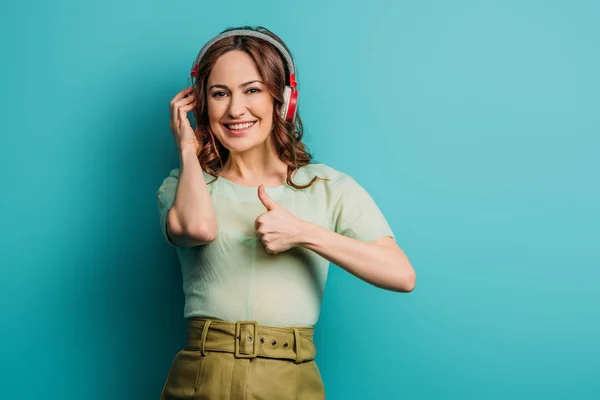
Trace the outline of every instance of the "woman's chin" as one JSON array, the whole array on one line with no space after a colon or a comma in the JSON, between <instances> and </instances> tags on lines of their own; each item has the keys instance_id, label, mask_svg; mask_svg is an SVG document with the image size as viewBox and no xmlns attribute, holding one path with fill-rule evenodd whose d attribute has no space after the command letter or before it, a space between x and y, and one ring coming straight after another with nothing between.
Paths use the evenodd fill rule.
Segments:
<instances>
[{"instance_id":1,"label":"woman's chin","mask_svg":"<svg viewBox=\"0 0 600 400\"><path fill-rule=\"evenodd\" d=\"M230 151L238 152L242 152L250 149L256 146L252 137L235 138L229 137L225 137L221 142L225 148L226 148Z\"/></svg>"},{"instance_id":2,"label":"woman's chin","mask_svg":"<svg viewBox=\"0 0 600 400\"><path fill-rule=\"evenodd\" d=\"M224 147L231 151L238 152L243 152L249 150L262 144L268 139L268 133L263 140L257 140L260 133L254 132L250 135L239 137L234 137L229 135L225 132L222 132L219 138Z\"/></svg>"}]
</instances>

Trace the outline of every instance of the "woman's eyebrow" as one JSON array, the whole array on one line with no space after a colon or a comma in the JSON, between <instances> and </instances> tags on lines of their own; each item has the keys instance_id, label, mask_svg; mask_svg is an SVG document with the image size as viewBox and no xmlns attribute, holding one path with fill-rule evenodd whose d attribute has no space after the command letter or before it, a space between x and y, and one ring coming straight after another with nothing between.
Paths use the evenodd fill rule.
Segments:
<instances>
[{"instance_id":1,"label":"woman's eyebrow","mask_svg":"<svg viewBox=\"0 0 600 400\"><path fill-rule=\"evenodd\" d=\"M252 80L254 81L249 81L244 83L238 86L241 88L243 87L257 82L262 84L263 82L259 80ZM219 84L215 84L210 87L209 90L213 88L220 88L229 90L229 87L225 85Z\"/></svg>"}]
</instances>

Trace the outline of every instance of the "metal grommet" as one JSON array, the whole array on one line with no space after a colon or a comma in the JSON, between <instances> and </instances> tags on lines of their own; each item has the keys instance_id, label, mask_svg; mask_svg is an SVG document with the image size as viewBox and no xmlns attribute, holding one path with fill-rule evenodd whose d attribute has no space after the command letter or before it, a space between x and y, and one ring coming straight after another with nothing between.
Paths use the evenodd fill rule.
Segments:
<instances>
[{"instance_id":1,"label":"metal grommet","mask_svg":"<svg viewBox=\"0 0 600 400\"><path fill-rule=\"evenodd\" d=\"M265 340L264 338L260 338L259 342L262 344L264 344Z\"/></svg>"},{"instance_id":2,"label":"metal grommet","mask_svg":"<svg viewBox=\"0 0 600 400\"><path fill-rule=\"evenodd\" d=\"M288 348L288 343L284 343L283 348L286 349Z\"/></svg>"},{"instance_id":3,"label":"metal grommet","mask_svg":"<svg viewBox=\"0 0 600 400\"><path fill-rule=\"evenodd\" d=\"M273 347L276 347L277 343L274 339L271 343Z\"/></svg>"},{"instance_id":4,"label":"metal grommet","mask_svg":"<svg viewBox=\"0 0 600 400\"><path fill-rule=\"evenodd\" d=\"M248 336L248 341L252 341L252 336Z\"/></svg>"}]
</instances>

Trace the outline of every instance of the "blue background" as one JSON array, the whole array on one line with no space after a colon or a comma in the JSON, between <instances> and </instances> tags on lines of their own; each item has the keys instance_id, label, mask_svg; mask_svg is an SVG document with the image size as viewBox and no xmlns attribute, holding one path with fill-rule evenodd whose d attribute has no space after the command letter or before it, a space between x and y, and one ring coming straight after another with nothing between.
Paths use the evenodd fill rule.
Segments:
<instances>
[{"instance_id":1,"label":"blue background","mask_svg":"<svg viewBox=\"0 0 600 400\"><path fill-rule=\"evenodd\" d=\"M169 100L184 87L191 63L203 43L228 26L265 25L284 39L297 59L301 114L306 125L306 142L315 159L350 174L369 191L383 211L418 273L416 290L408 295L379 290L332 265L317 335L318 359L329 399L600 399L599 190L600 106L600 5L594 1L387 1L219 2L111 0L96 2L34 0L3 5L0 20L2 67L1 111L2 230L0 244L1 279L0 382L2 399L157 399L174 355L183 343L184 327L180 272L176 256L160 235L155 190L179 160L169 127Z\"/></svg>"}]
</instances>

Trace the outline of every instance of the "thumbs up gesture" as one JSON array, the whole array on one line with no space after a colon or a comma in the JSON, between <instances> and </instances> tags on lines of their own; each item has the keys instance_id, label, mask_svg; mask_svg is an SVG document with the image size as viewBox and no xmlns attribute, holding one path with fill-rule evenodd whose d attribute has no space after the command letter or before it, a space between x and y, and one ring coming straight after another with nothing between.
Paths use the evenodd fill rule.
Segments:
<instances>
[{"instance_id":1,"label":"thumbs up gesture","mask_svg":"<svg viewBox=\"0 0 600 400\"><path fill-rule=\"evenodd\" d=\"M264 189L264 185L258 186L258 196L267 211L256 218L255 223L255 230L260 236L263 244L267 252L274 254L280 253L289 249L301 243L300 239L303 232L303 221L297 218L290 212L271 199Z\"/></svg>"}]
</instances>

